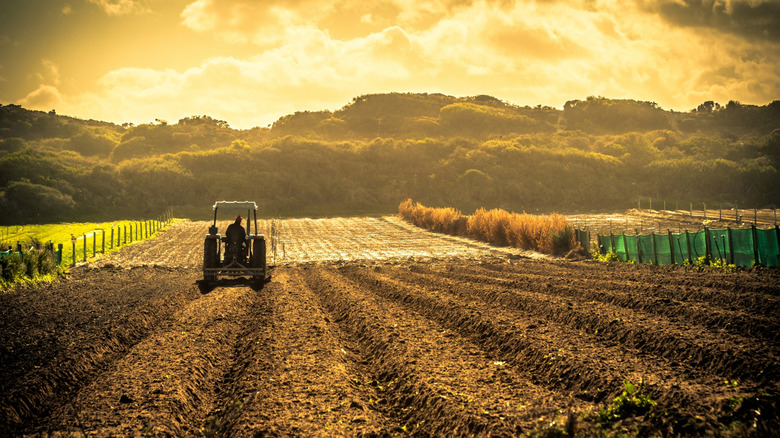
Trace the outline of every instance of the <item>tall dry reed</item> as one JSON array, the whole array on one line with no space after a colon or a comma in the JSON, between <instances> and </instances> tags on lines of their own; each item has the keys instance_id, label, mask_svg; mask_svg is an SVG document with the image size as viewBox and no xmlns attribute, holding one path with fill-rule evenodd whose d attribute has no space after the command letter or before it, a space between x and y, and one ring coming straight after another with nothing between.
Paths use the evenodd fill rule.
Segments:
<instances>
[{"instance_id":1,"label":"tall dry reed","mask_svg":"<svg viewBox=\"0 0 780 438\"><path fill-rule=\"evenodd\" d=\"M434 208L425 206L408 199L399 205L399 216L413 224L434 231L455 235L464 235L498 245L504 245L551 254L562 255L575 247L576 239L573 227L563 216L556 213L549 215L532 215L524 213L520 214L500 209L489 210L481 208L468 218L464 217L459 210L451 208Z\"/></svg>"}]
</instances>

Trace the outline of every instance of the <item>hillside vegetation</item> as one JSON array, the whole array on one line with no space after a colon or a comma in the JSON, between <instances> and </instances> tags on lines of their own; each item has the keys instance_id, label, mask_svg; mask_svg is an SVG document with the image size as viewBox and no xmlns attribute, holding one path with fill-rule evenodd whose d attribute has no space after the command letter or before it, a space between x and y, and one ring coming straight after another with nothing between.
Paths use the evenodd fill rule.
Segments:
<instances>
[{"instance_id":1,"label":"hillside vegetation","mask_svg":"<svg viewBox=\"0 0 780 438\"><path fill-rule=\"evenodd\" d=\"M517 107L488 96L458 98L437 94L392 94L360 96L338 111L299 112L282 117L269 128L234 130L225 122L206 116L187 117L174 124L163 121L135 126L83 120L6 105L0 106L0 217L3 224L150 217L171 206L177 215L208 214L211 203L218 199L249 199L257 201L264 216L393 213L402 200L410 197L428 205L449 205L469 212L484 206L516 211L588 211L629 207L639 199L719 202L761 207L775 204L780 197L780 100L764 106L707 102L688 112L665 111L652 102L595 97L567 102L562 110L546 107Z\"/></svg>"}]
</instances>

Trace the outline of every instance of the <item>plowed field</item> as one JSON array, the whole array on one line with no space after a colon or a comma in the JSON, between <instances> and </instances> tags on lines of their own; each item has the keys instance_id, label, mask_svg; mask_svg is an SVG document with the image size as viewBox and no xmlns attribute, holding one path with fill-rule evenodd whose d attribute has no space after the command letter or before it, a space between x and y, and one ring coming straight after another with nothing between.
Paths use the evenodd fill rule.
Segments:
<instances>
[{"instance_id":1,"label":"plowed field","mask_svg":"<svg viewBox=\"0 0 780 438\"><path fill-rule=\"evenodd\" d=\"M780 387L780 274L774 270L699 272L682 268L553 259L419 230L390 217L262 222L260 229L277 237L275 256L269 244L270 281L258 289L238 280L207 288L200 285L203 241L208 222L179 222L153 240L126 247L113 255L74 269L69 278L54 284L0 294L0 428L1 435L132 436L142 435L207 436L477 435L492 436L565 433L585 435L602 433L768 435L779 428L777 404ZM622 393L625 381L645 383L644 393L657 403L646 413L599 421L597 415Z\"/></svg>"}]
</instances>

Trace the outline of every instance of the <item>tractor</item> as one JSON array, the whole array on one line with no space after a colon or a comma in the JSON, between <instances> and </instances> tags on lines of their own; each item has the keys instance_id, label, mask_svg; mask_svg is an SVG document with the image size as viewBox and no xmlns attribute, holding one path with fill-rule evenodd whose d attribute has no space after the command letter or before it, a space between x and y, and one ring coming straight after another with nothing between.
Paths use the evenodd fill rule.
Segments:
<instances>
[{"instance_id":1,"label":"tractor","mask_svg":"<svg viewBox=\"0 0 780 438\"><path fill-rule=\"evenodd\" d=\"M214 215L214 221L205 238L204 249L203 274L205 283L215 283L221 277L249 277L257 284L265 283L267 270L266 259L266 242L263 234L258 234L257 219L257 206L255 202L219 201L213 205ZM236 210L247 211L246 224L246 231L238 225L238 231L231 225L225 236L218 234L217 221L217 215L220 210ZM253 214L254 235L251 228L250 214Z\"/></svg>"}]
</instances>

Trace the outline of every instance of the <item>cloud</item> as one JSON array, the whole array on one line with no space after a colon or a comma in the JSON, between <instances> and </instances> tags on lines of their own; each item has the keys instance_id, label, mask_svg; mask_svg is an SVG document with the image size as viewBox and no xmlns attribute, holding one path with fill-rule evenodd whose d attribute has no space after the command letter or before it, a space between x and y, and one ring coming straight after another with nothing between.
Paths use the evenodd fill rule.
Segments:
<instances>
[{"instance_id":1,"label":"cloud","mask_svg":"<svg viewBox=\"0 0 780 438\"><path fill-rule=\"evenodd\" d=\"M62 101L62 97L59 91L56 87L48 85L40 85L37 89L28 94L25 98L21 99L18 103L27 108L41 110L49 110L58 107Z\"/></svg>"},{"instance_id":2,"label":"cloud","mask_svg":"<svg viewBox=\"0 0 780 438\"><path fill-rule=\"evenodd\" d=\"M146 5L146 0L86 0L90 3L97 5L109 16L120 16L146 12L150 11Z\"/></svg>"},{"instance_id":3,"label":"cloud","mask_svg":"<svg viewBox=\"0 0 780 438\"><path fill-rule=\"evenodd\" d=\"M332 8L329 2L318 0L270 0L264 1L226 0L197 0L186 7L181 14L182 24L195 31L212 33L225 41L232 43L255 43L261 45L272 45L284 41L304 29L313 27L313 22Z\"/></svg>"},{"instance_id":4,"label":"cloud","mask_svg":"<svg viewBox=\"0 0 780 438\"><path fill-rule=\"evenodd\" d=\"M765 40L775 42L780 42L780 3L775 0L665 0L658 2L645 2L645 8L658 14L664 19L676 25L685 26L708 28L721 32L727 32L747 38Z\"/></svg>"},{"instance_id":5,"label":"cloud","mask_svg":"<svg viewBox=\"0 0 780 438\"><path fill-rule=\"evenodd\" d=\"M655 101L665 108L687 110L706 100L725 102L732 99L762 104L780 96L780 61L772 41L749 41L732 33L701 32L699 27L684 26L661 17L659 9L649 10L644 0L625 2L614 0L583 0L518 2L487 0L481 2L389 0L374 1L372 9L363 1L275 0L252 2L245 0L199 0L191 2L180 15L183 26L235 44L247 44L256 49L256 56L211 58L181 70L123 68L106 73L89 93L63 97L57 112L118 122L146 123L157 118L173 121L196 114L208 114L240 128L264 126L291 112L305 110L337 109L358 95L393 91L434 92L456 95L488 94L516 104L562 106L565 101L594 95ZM58 85L52 69L42 83ZM337 31L339 24L351 23L350 31ZM739 6L732 2L730 14L738 14Z\"/></svg>"},{"instance_id":6,"label":"cloud","mask_svg":"<svg viewBox=\"0 0 780 438\"><path fill-rule=\"evenodd\" d=\"M48 59L44 59L41 61L44 69L43 73L38 73L37 76L41 82L50 83L56 86L60 85L61 77L58 66L55 63Z\"/></svg>"},{"instance_id":7,"label":"cloud","mask_svg":"<svg viewBox=\"0 0 780 438\"><path fill-rule=\"evenodd\" d=\"M271 50L250 59L239 59L227 57L209 59L199 66L182 71L125 68L108 73L97 82L99 91L74 97L59 111L94 118L102 117L114 121L129 121L140 123L157 118L174 120L195 114L208 114L230 122L232 126L244 128L269 124L281 116L300 110L316 110L340 107L356 95L379 91L390 91L401 88L411 73L404 64L392 58L392 53L409 49L411 43L402 30L395 28L366 38L346 43L329 39L324 32L293 45Z\"/></svg>"}]
</instances>

